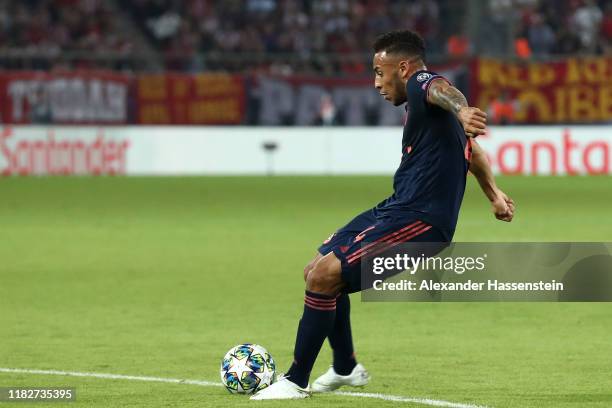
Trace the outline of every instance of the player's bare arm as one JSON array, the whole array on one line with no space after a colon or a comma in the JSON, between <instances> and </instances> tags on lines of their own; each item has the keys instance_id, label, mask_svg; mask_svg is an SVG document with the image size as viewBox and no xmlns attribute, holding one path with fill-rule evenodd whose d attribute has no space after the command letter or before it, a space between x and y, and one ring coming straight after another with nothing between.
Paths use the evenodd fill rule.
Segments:
<instances>
[{"instance_id":1,"label":"player's bare arm","mask_svg":"<svg viewBox=\"0 0 612 408\"><path fill-rule=\"evenodd\" d=\"M455 114L462 125L467 136L470 137L476 137L485 133L487 114L476 107L469 107L464 95L456 88L442 78L438 78L433 80L428 90L427 99L429 103L440 107Z\"/></svg>"},{"instance_id":2,"label":"player's bare arm","mask_svg":"<svg viewBox=\"0 0 612 408\"><path fill-rule=\"evenodd\" d=\"M515 208L514 201L505 194L502 190L497 187L493 174L484 151L476 141L472 141L472 155L469 167L470 172L475 176L482 190L492 204L492 209L494 214L497 219L508 222L512 221Z\"/></svg>"}]
</instances>

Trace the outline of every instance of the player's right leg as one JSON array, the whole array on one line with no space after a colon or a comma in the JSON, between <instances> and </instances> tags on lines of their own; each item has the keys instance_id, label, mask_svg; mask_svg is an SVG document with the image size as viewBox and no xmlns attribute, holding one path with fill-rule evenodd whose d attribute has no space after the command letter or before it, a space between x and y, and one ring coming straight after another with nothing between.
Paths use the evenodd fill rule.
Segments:
<instances>
[{"instance_id":1,"label":"player's right leg","mask_svg":"<svg viewBox=\"0 0 612 408\"><path fill-rule=\"evenodd\" d=\"M340 293L336 299L336 315L333 327L327 336L333 353L333 363L327 372L315 380L311 386L312 392L328 392L336 389L343 385L364 386L369 382L369 375L363 366L356 361L353 343L350 316L350 299L348 293ZM355 218L325 241L319 249L319 254L325 254L344 249L352 245L357 237L361 236L365 231L370 229L377 221L370 209ZM313 264L312 262L305 268L305 273ZM313 260L314 264L321 257L319 255Z\"/></svg>"},{"instance_id":2,"label":"player's right leg","mask_svg":"<svg viewBox=\"0 0 612 408\"><path fill-rule=\"evenodd\" d=\"M335 389L342 385L363 386L369 382L369 375L363 366L357 363L354 350L350 318L350 299L348 294L344 293L340 293L336 298L336 315L333 327L328 335L328 340L333 352L333 361L332 365L326 373L315 381L312 385L312 392L327 392ZM322 258L322 254L318 253L315 257L304 269L304 280L306 281L309 273L313 270L318 260Z\"/></svg>"},{"instance_id":3,"label":"player's right leg","mask_svg":"<svg viewBox=\"0 0 612 408\"><path fill-rule=\"evenodd\" d=\"M344 285L342 277L341 263L336 254L341 254L344 247L343 240L349 246L355 235L368 228L367 224L375 221L370 210L356 218L325 241L319 252L321 256L317 256L304 270L304 275L306 283L304 310L299 324L294 351L294 361L285 377L251 397L257 400L305 398L309 395L308 386L310 372L322 345L325 339L333 329L336 321L336 300ZM350 344L352 350L352 340L349 334ZM346 309L347 319L350 309ZM332 249L337 246L337 251ZM350 335L350 323L348 329Z\"/></svg>"},{"instance_id":4,"label":"player's right leg","mask_svg":"<svg viewBox=\"0 0 612 408\"><path fill-rule=\"evenodd\" d=\"M336 297L344 285L341 276L341 262L332 251L319 259L307 276L303 314L299 322L294 349L294 360L286 375L268 387L261 390L250 398L256 400L287 399L305 398L309 396L308 384L311 371L323 343L334 323L336 308Z\"/></svg>"},{"instance_id":5,"label":"player's right leg","mask_svg":"<svg viewBox=\"0 0 612 408\"><path fill-rule=\"evenodd\" d=\"M319 260L320 259L321 259L323 255L321 253L317 252L317 254L313 260L307 264L305 268L304 269L304 280L306 283L308 276L308 275L314 268L314 267Z\"/></svg>"}]
</instances>

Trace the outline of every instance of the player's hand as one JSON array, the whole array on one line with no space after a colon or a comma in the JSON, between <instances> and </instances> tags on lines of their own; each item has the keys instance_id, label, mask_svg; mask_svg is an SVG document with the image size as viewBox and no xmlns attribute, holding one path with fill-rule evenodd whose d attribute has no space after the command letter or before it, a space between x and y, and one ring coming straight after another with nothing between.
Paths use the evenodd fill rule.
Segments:
<instances>
[{"instance_id":1,"label":"player's hand","mask_svg":"<svg viewBox=\"0 0 612 408\"><path fill-rule=\"evenodd\" d=\"M481 110L475 107L463 107L458 111L457 116L463 127L465 133L467 137L476 137L480 135L484 135L486 130L487 114Z\"/></svg>"},{"instance_id":2,"label":"player's hand","mask_svg":"<svg viewBox=\"0 0 612 408\"><path fill-rule=\"evenodd\" d=\"M514 215L515 209L514 201L510 198L502 191L498 189L496 196L494 200L492 200L493 212L496 218L503 221L510 222L512 221Z\"/></svg>"}]
</instances>

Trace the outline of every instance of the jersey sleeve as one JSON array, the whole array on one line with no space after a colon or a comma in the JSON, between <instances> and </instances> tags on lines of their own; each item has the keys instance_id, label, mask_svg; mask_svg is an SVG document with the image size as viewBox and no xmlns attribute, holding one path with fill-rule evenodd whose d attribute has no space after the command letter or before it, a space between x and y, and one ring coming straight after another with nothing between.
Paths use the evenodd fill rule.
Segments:
<instances>
[{"instance_id":1,"label":"jersey sleeve","mask_svg":"<svg viewBox=\"0 0 612 408\"><path fill-rule=\"evenodd\" d=\"M436 80L441 79L452 85L446 78L433 72L424 71L417 74L408 84L408 90L407 88L411 108L419 109L420 108L425 109L429 104L427 101L427 97L430 85Z\"/></svg>"}]
</instances>

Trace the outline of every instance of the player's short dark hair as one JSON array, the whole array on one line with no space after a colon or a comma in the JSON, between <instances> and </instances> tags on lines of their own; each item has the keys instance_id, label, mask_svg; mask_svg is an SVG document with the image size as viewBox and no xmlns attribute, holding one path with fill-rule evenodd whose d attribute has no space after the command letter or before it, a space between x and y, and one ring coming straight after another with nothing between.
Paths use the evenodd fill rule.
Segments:
<instances>
[{"instance_id":1,"label":"player's short dark hair","mask_svg":"<svg viewBox=\"0 0 612 408\"><path fill-rule=\"evenodd\" d=\"M420 35L410 30L395 30L381 35L374 41L373 48L375 53L385 51L389 54L403 54L418 57L423 61L425 61L425 45L424 41Z\"/></svg>"}]
</instances>

